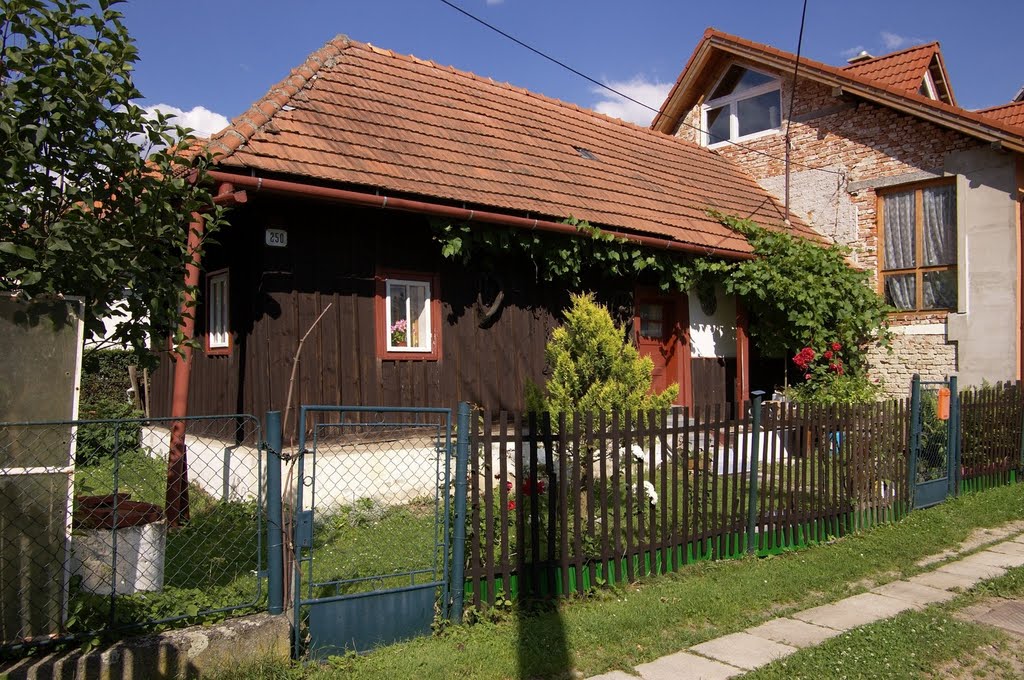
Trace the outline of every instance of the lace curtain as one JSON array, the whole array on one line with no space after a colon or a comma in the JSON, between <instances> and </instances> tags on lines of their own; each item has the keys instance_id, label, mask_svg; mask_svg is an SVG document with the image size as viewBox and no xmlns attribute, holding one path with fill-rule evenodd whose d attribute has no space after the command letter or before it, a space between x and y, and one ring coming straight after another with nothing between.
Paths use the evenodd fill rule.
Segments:
<instances>
[{"instance_id":1,"label":"lace curtain","mask_svg":"<svg viewBox=\"0 0 1024 680\"><path fill-rule=\"evenodd\" d=\"M889 194L884 197L884 237L883 270L914 269L920 267L955 266L957 261L955 185L921 188L921 242L923 251L919 257L916 251L917 235L916 190ZM951 309L957 307L956 270L922 272L920 276L923 309ZM884 279L885 294L889 303L899 310L914 310L917 306L917 286L919 282L917 273L886 275Z\"/></svg>"},{"instance_id":2,"label":"lace curtain","mask_svg":"<svg viewBox=\"0 0 1024 680\"><path fill-rule=\"evenodd\" d=\"M887 194L884 199L884 270L907 269L916 267L915 240L916 208L914 191ZM912 274L885 276L885 290L888 301L893 307L903 310L916 308L916 276Z\"/></svg>"}]
</instances>

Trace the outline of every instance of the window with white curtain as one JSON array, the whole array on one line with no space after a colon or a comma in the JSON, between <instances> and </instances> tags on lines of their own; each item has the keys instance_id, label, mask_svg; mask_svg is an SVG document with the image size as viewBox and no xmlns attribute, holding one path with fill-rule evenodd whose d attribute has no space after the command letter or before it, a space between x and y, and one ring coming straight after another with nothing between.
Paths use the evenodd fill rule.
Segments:
<instances>
[{"instance_id":1,"label":"window with white curtain","mask_svg":"<svg viewBox=\"0 0 1024 680\"><path fill-rule=\"evenodd\" d=\"M386 323L387 352L431 352L431 294L430 281L386 279Z\"/></svg>"},{"instance_id":2,"label":"window with white curtain","mask_svg":"<svg viewBox=\"0 0 1024 680\"><path fill-rule=\"evenodd\" d=\"M229 289L229 274L227 270L212 272L207 275L207 350L226 350L230 348Z\"/></svg>"},{"instance_id":3,"label":"window with white curtain","mask_svg":"<svg viewBox=\"0 0 1024 680\"><path fill-rule=\"evenodd\" d=\"M952 182L886 191L880 198L881 246L881 286L887 302L899 312L951 310L957 309L957 267L956 188Z\"/></svg>"}]
</instances>

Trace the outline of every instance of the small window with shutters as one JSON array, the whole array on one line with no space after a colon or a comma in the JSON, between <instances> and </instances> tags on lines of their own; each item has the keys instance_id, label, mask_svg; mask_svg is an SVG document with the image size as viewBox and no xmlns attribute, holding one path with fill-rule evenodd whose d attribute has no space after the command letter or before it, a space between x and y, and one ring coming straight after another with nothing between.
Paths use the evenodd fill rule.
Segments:
<instances>
[{"instance_id":1,"label":"small window with shutters","mask_svg":"<svg viewBox=\"0 0 1024 680\"><path fill-rule=\"evenodd\" d=\"M207 316L206 351L210 354L226 354L230 352L231 347L229 291L229 273L226 269L208 273L207 278Z\"/></svg>"}]
</instances>

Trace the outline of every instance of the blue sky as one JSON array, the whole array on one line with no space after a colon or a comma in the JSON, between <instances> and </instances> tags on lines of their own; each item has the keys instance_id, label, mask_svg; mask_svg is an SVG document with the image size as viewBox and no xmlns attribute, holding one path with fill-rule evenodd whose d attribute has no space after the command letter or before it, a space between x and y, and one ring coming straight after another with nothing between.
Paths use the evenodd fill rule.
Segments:
<instances>
[{"instance_id":1,"label":"blue sky","mask_svg":"<svg viewBox=\"0 0 1024 680\"><path fill-rule=\"evenodd\" d=\"M184 120L200 131L221 121L214 115L237 116L316 49L337 34L456 67L614 115L635 119L650 114L626 108L604 91L477 24L437 0L295 0L291 2L251 0L131 0L121 8L141 52L135 78L149 105L161 104L192 113ZM775 0L722 2L570 0L454 0L465 9L598 80L609 83L656 108L708 26L791 51L796 50L801 6L800 0ZM863 48L878 56L919 42L940 41L958 103L970 109L1008 102L1024 83L1024 4L1021 0L927 1L898 0L845 2L810 0L804 38L804 55L836 65Z\"/></svg>"}]
</instances>

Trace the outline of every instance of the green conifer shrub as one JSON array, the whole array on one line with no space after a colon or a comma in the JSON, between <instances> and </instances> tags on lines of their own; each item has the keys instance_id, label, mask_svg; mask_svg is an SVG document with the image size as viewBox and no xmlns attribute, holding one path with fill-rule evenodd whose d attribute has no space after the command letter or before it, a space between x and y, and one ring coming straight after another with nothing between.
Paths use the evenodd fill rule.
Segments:
<instances>
[{"instance_id":1,"label":"green conifer shrub","mask_svg":"<svg viewBox=\"0 0 1024 680\"><path fill-rule=\"evenodd\" d=\"M526 389L526 402L529 412L550 412L554 421L559 413L606 413L669 408L678 395L679 387L675 384L660 393L651 394L653 362L649 357L641 357L637 349L627 342L624 331L615 325L607 309L597 303L591 294L574 295L563 325L554 330L544 352L550 375L543 388L529 380Z\"/></svg>"}]
</instances>

